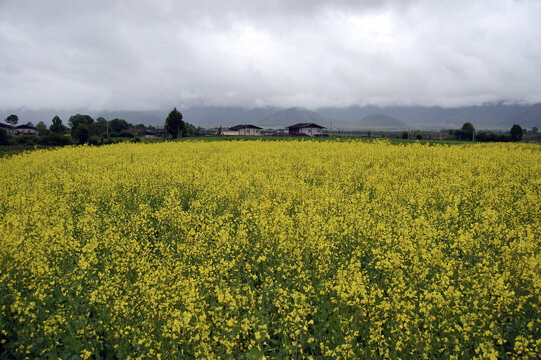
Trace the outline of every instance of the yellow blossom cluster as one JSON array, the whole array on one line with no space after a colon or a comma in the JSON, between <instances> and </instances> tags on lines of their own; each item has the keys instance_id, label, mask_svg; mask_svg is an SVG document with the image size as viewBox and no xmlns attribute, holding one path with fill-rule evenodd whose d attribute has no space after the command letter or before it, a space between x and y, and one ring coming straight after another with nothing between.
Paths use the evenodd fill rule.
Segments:
<instances>
[{"instance_id":1,"label":"yellow blossom cluster","mask_svg":"<svg viewBox=\"0 0 541 360\"><path fill-rule=\"evenodd\" d=\"M87 146L40 150L0 159L0 358L83 358L169 359L274 358L321 359L348 358L456 359L541 358L541 146L533 144L486 144L445 146L349 141L246 141L212 142L186 141L150 144L121 144L98 147Z\"/></svg>"}]
</instances>

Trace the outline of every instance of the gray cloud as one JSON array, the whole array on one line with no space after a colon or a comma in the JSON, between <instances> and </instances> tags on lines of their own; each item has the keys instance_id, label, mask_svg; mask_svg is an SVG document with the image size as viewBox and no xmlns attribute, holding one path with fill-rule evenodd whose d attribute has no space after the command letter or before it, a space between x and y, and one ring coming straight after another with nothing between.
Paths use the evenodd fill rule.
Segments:
<instances>
[{"instance_id":1,"label":"gray cloud","mask_svg":"<svg viewBox=\"0 0 541 360\"><path fill-rule=\"evenodd\" d=\"M541 15L541 2L527 1L366 1L209 1L136 1L2 0L0 4L0 78L0 108L63 108L84 107L95 110L145 110L193 104L255 106L263 105L312 107L359 104L411 104L457 106L504 100L522 102L541 102L541 52L539 19Z\"/></svg>"}]
</instances>

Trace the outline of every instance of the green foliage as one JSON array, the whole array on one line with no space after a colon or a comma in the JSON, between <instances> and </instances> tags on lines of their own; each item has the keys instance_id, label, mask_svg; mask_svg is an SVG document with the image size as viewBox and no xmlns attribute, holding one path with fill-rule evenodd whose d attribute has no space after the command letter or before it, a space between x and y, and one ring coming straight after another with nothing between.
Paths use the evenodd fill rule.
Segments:
<instances>
[{"instance_id":1,"label":"green foliage","mask_svg":"<svg viewBox=\"0 0 541 360\"><path fill-rule=\"evenodd\" d=\"M90 135L90 130L89 126L94 123L94 121L92 117L88 115L78 114L77 114L70 117L68 122L70 126L72 136L75 136L75 133L77 129L80 125L88 125L86 126L86 130Z\"/></svg>"},{"instance_id":2,"label":"green foliage","mask_svg":"<svg viewBox=\"0 0 541 360\"><path fill-rule=\"evenodd\" d=\"M10 142L10 136L4 129L0 129L0 145L8 145Z\"/></svg>"},{"instance_id":3,"label":"green foliage","mask_svg":"<svg viewBox=\"0 0 541 360\"><path fill-rule=\"evenodd\" d=\"M475 130L475 128L472 123L468 122L467 122L462 126L461 130L468 140L473 138Z\"/></svg>"},{"instance_id":4,"label":"green foliage","mask_svg":"<svg viewBox=\"0 0 541 360\"><path fill-rule=\"evenodd\" d=\"M64 124L63 126L62 120L56 115L52 120L52 124L50 127L50 131L56 133L63 134L66 132L67 128Z\"/></svg>"},{"instance_id":5,"label":"green foliage","mask_svg":"<svg viewBox=\"0 0 541 360\"><path fill-rule=\"evenodd\" d=\"M72 142L70 137L57 132L52 132L52 130L49 134L40 138L40 144L50 146L61 146L70 145L73 143Z\"/></svg>"},{"instance_id":6,"label":"green foliage","mask_svg":"<svg viewBox=\"0 0 541 360\"><path fill-rule=\"evenodd\" d=\"M126 120L122 119L115 118L115 119L109 121L109 126L110 136L118 136L131 128L131 126Z\"/></svg>"},{"instance_id":7,"label":"green foliage","mask_svg":"<svg viewBox=\"0 0 541 360\"><path fill-rule=\"evenodd\" d=\"M183 120L183 116L181 112L177 111L176 106L169 114L166 119L165 126L166 131L174 138L182 137L186 132L186 124Z\"/></svg>"},{"instance_id":8,"label":"green foliage","mask_svg":"<svg viewBox=\"0 0 541 360\"><path fill-rule=\"evenodd\" d=\"M123 141L117 138L103 138L102 141L102 145L107 145L114 144L122 142Z\"/></svg>"},{"instance_id":9,"label":"green foliage","mask_svg":"<svg viewBox=\"0 0 541 360\"><path fill-rule=\"evenodd\" d=\"M107 136L108 127L108 123L106 119L102 117L98 117L94 123L90 126L91 133L95 136L101 137L106 136Z\"/></svg>"},{"instance_id":10,"label":"green foliage","mask_svg":"<svg viewBox=\"0 0 541 360\"><path fill-rule=\"evenodd\" d=\"M88 144L91 145L97 146L102 144L102 139L99 137L95 136L91 136L89 140L88 139Z\"/></svg>"},{"instance_id":11,"label":"green foliage","mask_svg":"<svg viewBox=\"0 0 541 360\"><path fill-rule=\"evenodd\" d=\"M48 135L49 131L47 128L47 127L43 121L40 121L36 126L37 129L40 136L44 136Z\"/></svg>"},{"instance_id":12,"label":"green foliage","mask_svg":"<svg viewBox=\"0 0 541 360\"><path fill-rule=\"evenodd\" d=\"M511 129L510 131L511 137L511 141L516 142L518 142L522 140L523 134L523 130L520 125L516 124L514 124Z\"/></svg>"},{"instance_id":13,"label":"green foliage","mask_svg":"<svg viewBox=\"0 0 541 360\"><path fill-rule=\"evenodd\" d=\"M187 123L185 123L185 134L189 136L192 136L196 134L197 130L197 129L194 125Z\"/></svg>"},{"instance_id":14,"label":"green foliage","mask_svg":"<svg viewBox=\"0 0 541 360\"><path fill-rule=\"evenodd\" d=\"M531 131L533 135L534 134L538 134L538 128L536 127L532 127Z\"/></svg>"},{"instance_id":15,"label":"green foliage","mask_svg":"<svg viewBox=\"0 0 541 360\"><path fill-rule=\"evenodd\" d=\"M466 122L466 124L465 122L460 130L453 131L455 136L457 140L474 140L475 128L472 123L468 122Z\"/></svg>"},{"instance_id":16,"label":"green foliage","mask_svg":"<svg viewBox=\"0 0 541 360\"><path fill-rule=\"evenodd\" d=\"M24 145L33 145L35 144L33 136L23 135L19 136L17 136L15 137L15 141L17 144Z\"/></svg>"},{"instance_id":17,"label":"green foliage","mask_svg":"<svg viewBox=\"0 0 541 360\"><path fill-rule=\"evenodd\" d=\"M476 136L475 140L481 142L507 142L511 139L510 138L508 134L501 133L487 132L480 132L476 134Z\"/></svg>"},{"instance_id":18,"label":"green foliage","mask_svg":"<svg viewBox=\"0 0 541 360\"><path fill-rule=\"evenodd\" d=\"M18 116L14 114L10 114L5 120L5 122L14 126L18 123Z\"/></svg>"},{"instance_id":19,"label":"green foliage","mask_svg":"<svg viewBox=\"0 0 541 360\"><path fill-rule=\"evenodd\" d=\"M87 143L90 138L90 130L88 125L83 123L81 123L74 129L76 130L72 132L72 137L80 144L82 144Z\"/></svg>"}]
</instances>

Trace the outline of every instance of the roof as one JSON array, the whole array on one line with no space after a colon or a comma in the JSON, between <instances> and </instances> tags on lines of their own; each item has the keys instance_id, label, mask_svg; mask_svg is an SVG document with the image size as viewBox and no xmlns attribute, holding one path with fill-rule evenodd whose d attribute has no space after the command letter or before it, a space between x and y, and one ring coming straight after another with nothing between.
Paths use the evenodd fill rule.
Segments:
<instances>
[{"instance_id":1,"label":"roof","mask_svg":"<svg viewBox=\"0 0 541 360\"><path fill-rule=\"evenodd\" d=\"M28 129L39 130L35 127L30 125L22 124L24 125L20 125L15 128L19 129Z\"/></svg>"},{"instance_id":2,"label":"roof","mask_svg":"<svg viewBox=\"0 0 541 360\"><path fill-rule=\"evenodd\" d=\"M238 130L247 128L256 129L263 129L260 127L256 127L258 126L247 124L243 124L245 125L238 125L228 128L231 130Z\"/></svg>"},{"instance_id":3,"label":"roof","mask_svg":"<svg viewBox=\"0 0 541 360\"><path fill-rule=\"evenodd\" d=\"M15 129L15 127L11 125L7 124L0 123L0 127L2 128Z\"/></svg>"},{"instance_id":4,"label":"roof","mask_svg":"<svg viewBox=\"0 0 541 360\"><path fill-rule=\"evenodd\" d=\"M325 128L325 127L318 125L314 123L300 123L293 125L286 127L290 129L311 128L318 128L322 129Z\"/></svg>"}]
</instances>

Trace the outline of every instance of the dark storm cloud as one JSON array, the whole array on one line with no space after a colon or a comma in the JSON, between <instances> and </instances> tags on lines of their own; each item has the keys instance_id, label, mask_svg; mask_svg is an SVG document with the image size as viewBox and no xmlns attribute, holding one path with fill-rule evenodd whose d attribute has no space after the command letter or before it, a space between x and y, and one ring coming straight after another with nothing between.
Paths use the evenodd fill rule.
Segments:
<instances>
[{"instance_id":1,"label":"dark storm cloud","mask_svg":"<svg viewBox=\"0 0 541 360\"><path fill-rule=\"evenodd\" d=\"M503 100L529 102L541 101L541 47L538 42L541 35L538 19L541 15L541 2L525 1L294 1L43 1L0 0L0 48L4 50L0 62L0 108L31 107L142 110L185 104L235 105L250 106L265 105L314 107L332 105L371 104L416 104L453 106Z\"/></svg>"}]
</instances>

